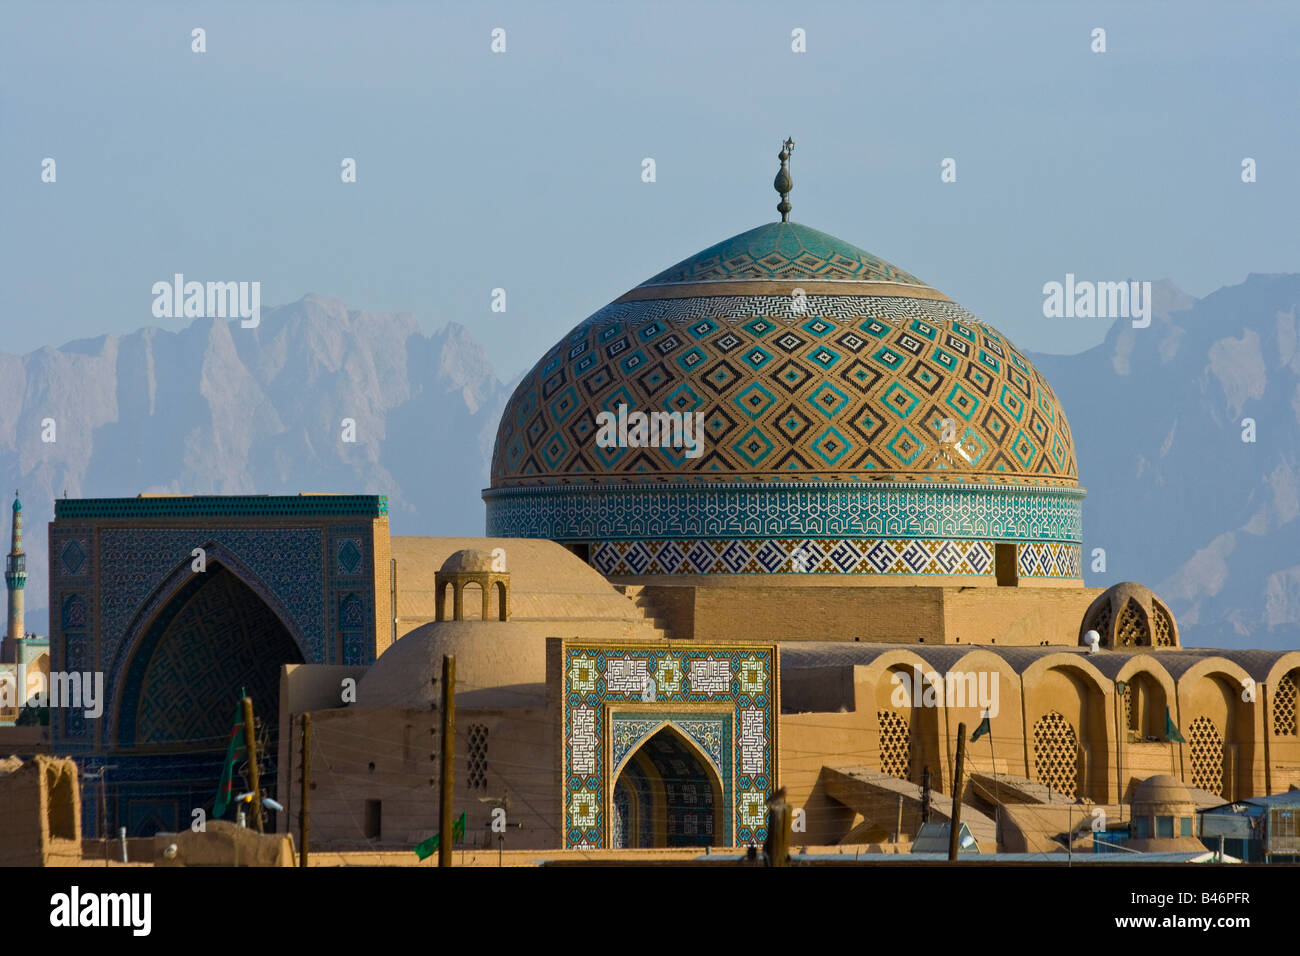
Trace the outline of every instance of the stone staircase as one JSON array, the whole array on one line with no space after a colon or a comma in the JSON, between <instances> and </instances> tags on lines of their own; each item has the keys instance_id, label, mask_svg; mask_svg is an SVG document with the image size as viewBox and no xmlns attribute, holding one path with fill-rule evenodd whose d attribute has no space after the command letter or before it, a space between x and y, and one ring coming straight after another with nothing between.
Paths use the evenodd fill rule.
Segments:
<instances>
[{"instance_id":1,"label":"stone staircase","mask_svg":"<svg viewBox=\"0 0 1300 956\"><path fill-rule=\"evenodd\" d=\"M655 639L665 640L669 638L668 630L663 617L657 610L652 599L646 594L642 585L614 585L615 590L627 597L639 611L654 632Z\"/></svg>"}]
</instances>

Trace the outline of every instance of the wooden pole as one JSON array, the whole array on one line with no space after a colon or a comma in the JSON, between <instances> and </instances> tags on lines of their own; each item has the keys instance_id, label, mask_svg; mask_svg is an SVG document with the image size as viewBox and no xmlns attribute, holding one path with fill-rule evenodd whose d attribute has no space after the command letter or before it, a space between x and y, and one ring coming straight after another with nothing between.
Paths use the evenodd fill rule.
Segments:
<instances>
[{"instance_id":1,"label":"wooden pole","mask_svg":"<svg viewBox=\"0 0 1300 956\"><path fill-rule=\"evenodd\" d=\"M390 559L391 580L390 603L392 614L391 628L392 630L392 643L396 644L397 638L397 625L398 621L397 606L397 597L398 589L397 576L398 572L397 559Z\"/></svg>"},{"instance_id":2,"label":"wooden pole","mask_svg":"<svg viewBox=\"0 0 1300 956\"><path fill-rule=\"evenodd\" d=\"M263 833L263 815L258 768L258 759L254 726L253 703L251 698L245 696L242 700L246 745L249 767L249 782L253 795L254 806L253 811L255 827L258 833Z\"/></svg>"},{"instance_id":3,"label":"wooden pole","mask_svg":"<svg viewBox=\"0 0 1300 956\"><path fill-rule=\"evenodd\" d=\"M966 744L965 725L962 721L958 726L958 736L955 773L953 784L953 801L950 822L950 832L948 858L949 862L957 861L961 808L962 786Z\"/></svg>"},{"instance_id":4,"label":"wooden pole","mask_svg":"<svg viewBox=\"0 0 1300 956\"><path fill-rule=\"evenodd\" d=\"M789 867L789 856L790 832L792 816L789 804L786 800L786 792L783 786L772 797L768 803L768 832L764 847L767 865L775 867Z\"/></svg>"},{"instance_id":5,"label":"wooden pole","mask_svg":"<svg viewBox=\"0 0 1300 956\"><path fill-rule=\"evenodd\" d=\"M308 868L310 827L309 820L310 784L310 713L303 713L301 717L301 745L302 787L299 816L300 841L299 868Z\"/></svg>"},{"instance_id":6,"label":"wooden pole","mask_svg":"<svg viewBox=\"0 0 1300 956\"><path fill-rule=\"evenodd\" d=\"M922 779L922 791L921 824L929 822L931 804L930 773L928 765L923 768Z\"/></svg>"},{"instance_id":7,"label":"wooden pole","mask_svg":"<svg viewBox=\"0 0 1300 956\"><path fill-rule=\"evenodd\" d=\"M995 844L1000 842L1000 786L997 773L993 739L993 735L990 728L988 735L990 743L990 753L991 763L995 786Z\"/></svg>"},{"instance_id":8,"label":"wooden pole","mask_svg":"<svg viewBox=\"0 0 1300 956\"><path fill-rule=\"evenodd\" d=\"M106 773L109 766L105 765L100 768L99 783L100 807L100 825L99 829L104 843L104 852L105 866L109 866L108 832L106 786Z\"/></svg>"},{"instance_id":9,"label":"wooden pole","mask_svg":"<svg viewBox=\"0 0 1300 956\"><path fill-rule=\"evenodd\" d=\"M442 669L442 713L440 793L438 867L452 867L452 826L454 790L453 769L454 741L454 706L455 656L444 655Z\"/></svg>"}]
</instances>

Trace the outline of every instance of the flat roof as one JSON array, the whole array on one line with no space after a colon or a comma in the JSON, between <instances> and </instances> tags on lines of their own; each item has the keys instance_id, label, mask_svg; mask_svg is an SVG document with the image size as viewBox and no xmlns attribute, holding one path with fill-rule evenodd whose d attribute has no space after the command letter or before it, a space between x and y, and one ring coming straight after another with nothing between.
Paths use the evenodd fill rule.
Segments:
<instances>
[{"instance_id":1,"label":"flat roof","mask_svg":"<svg viewBox=\"0 0 1300 956\"><path fill-rule=\"evenodd\" d=\"M388 515L386 495L302 494L298 495L145 495L123 498L55 499L55 519L98 519L273 517L328 517L339 516L375 518Z\"/></svg>"}]
</instances>

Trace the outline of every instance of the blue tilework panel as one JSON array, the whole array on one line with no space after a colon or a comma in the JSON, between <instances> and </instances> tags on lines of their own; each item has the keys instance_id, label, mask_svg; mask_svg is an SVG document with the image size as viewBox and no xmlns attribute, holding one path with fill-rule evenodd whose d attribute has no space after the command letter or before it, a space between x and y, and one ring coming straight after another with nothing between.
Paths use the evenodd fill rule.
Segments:
<instances>
[{"instance_id":1,"label":"blue tilework panel","mask_svg":"<svg viewBox=\"0 0 1300 956\"><path fill-rule=\"evenodd\" d=\"M563 687L562 722L563 785L561 794L565 848L604 848L623 836L614 805L615 782L631 757L666 726L691 743L719 785L723 803L720 844L731 846L762 842L766 836L766 800L777 779L778 656L775 645L703 645L663 647L565 642L562 647Z\"/></svg>"},{"instance_id":2,"label":"blue tilework panel","mask_svg":"<svg viewBox=\"0 0 1300 956\"><path fill-rule=\"evenodd\" d=\"M989 485L959 486L927 483L804 482L782 486L756 483L690 487L659 484L496 489L483 492L487 508L487 535L497 537L529 537L581 541L656 540L674 538L819 537L987 539L1081 543L1082 489Z\"/></svg>"},{"instance_id":3,"label":"blue tilework panel","mask_svg":"<svg viewBox=\"0 0 1300 956\"><path fill-rule=\"evenodd\" d=\"M324 662L326 615L323 573L323 537L321 528L221 529L107 529L101 531L99 557L102 659L115 663L108 683L116 688L120 675L122 642L136 615L162 581L180 566L188 567L194 547L209 547L208 561L214 561L214 551L224 549L252 572L283 606L291 619L285 623L305 645L304 656L310 662Z\"/></svg>"}]
</instances>

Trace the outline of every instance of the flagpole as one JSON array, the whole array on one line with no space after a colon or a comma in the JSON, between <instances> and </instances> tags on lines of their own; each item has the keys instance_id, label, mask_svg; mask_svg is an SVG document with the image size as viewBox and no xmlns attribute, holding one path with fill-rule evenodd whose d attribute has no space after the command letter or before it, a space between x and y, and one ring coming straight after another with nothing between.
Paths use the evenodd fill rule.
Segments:
<instances>
[{"instance_id":1,"label":"flagpole","mask_svg":"<svg viewBox=\"0 0 1300 956\"><path fill-rule=\"evenodd\" d=\"M990 722L990 731L988 735L990 742L990 753L992 769L995 786L995 844L1000 842L999 828L998 826L1000 818L1000 788L996 766L996 760L994 750L993 735L991 731L991 719Z\"/></svg>"}]
</instances>

